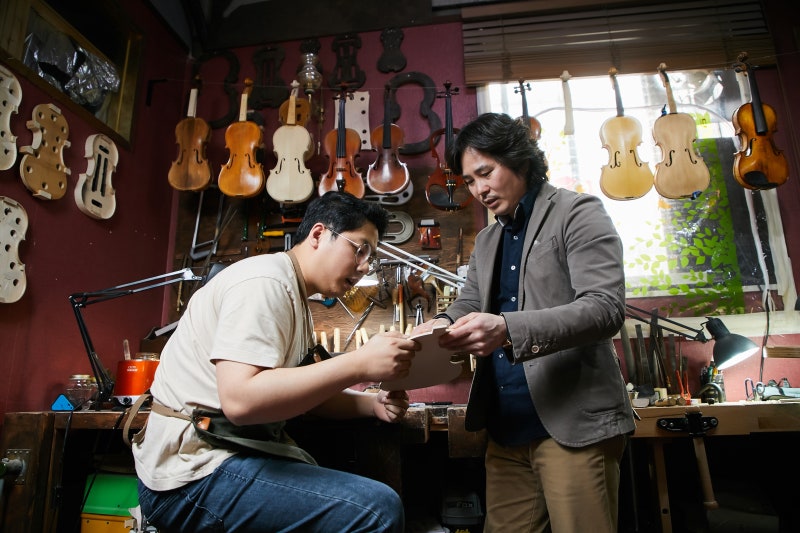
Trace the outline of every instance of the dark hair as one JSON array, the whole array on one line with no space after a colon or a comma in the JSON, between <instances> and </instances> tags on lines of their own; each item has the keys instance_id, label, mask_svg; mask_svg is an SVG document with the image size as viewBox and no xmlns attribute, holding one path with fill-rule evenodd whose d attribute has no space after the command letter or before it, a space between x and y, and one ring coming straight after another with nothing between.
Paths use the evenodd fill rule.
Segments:
<instances>
[{"instance_id":1,"label":"dark hair","mask_svg":"<svg viewBox=\"0 0 800 533\"><path fill-rule=\"evenodd\" d=\"M389 213L380 205L359 199L348 193L334 191L330 191L322 196L313 200L306 209L304 216L295 233L295 243L300 243L307 237L314 224L320 222L330 229L338 233L357 229L370 221L378 230L379 239L383 238L389 222Z\"/></svg>"},{"instance_id":2,"label":"dark hair","mask_svg":"<svg viewBox=\"0 0 800 533\"><path fill-rule=\"evenodd\" d=\"M489 156L516 173L525 175L528 188L537 183L547 181L547 172L548 168L544 152L538 147L538 143L531 137L530 130L520 120L516 120L505 114L495 113L484 113L462 128L455 139L447 156L448 164L451 170L458 175L463 174L462 161L463 154L468 148L472 148Z\"/></svg>"}]
</instances>

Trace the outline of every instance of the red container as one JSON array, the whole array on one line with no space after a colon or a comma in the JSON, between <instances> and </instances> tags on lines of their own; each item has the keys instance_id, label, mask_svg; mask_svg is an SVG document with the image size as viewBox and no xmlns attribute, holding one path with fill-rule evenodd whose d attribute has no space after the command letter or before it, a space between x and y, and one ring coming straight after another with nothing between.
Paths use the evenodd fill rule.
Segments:
<instances>
[{"instance_id":1,"label":"red container","mask_svg":"<svg viewBox=\"0 0 800 533\"><path fill-rule=\"evenodd\" d=\"M140 395L147 391L152 384L159 360L155 358L135 358L137 359L119 361L117 369L117 377L114 388L113 399L122 405L130 405L134 403Z\"/></svg>"}]
</instances>

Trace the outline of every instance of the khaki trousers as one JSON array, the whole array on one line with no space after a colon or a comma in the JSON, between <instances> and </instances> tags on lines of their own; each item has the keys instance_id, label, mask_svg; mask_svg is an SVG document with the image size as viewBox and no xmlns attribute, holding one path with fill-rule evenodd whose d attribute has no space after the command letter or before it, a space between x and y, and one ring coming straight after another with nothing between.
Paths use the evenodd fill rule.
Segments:
<instances>
[{"instance_id":1,"label":"khaki trousers","mask_svg":"<svg viewBox=\"0 0 800 533\"><path fill-rule=\"evenodd\" d=\"M542 532L565 533L615 533L617 529L620 464L627 437L619 436L582 448L564 447L551 438L539 439L526 446L506 447L497 444L490 439L485 457L486 477L486 517L484 533L538 533Z\"/></svg>"}]
</instances>

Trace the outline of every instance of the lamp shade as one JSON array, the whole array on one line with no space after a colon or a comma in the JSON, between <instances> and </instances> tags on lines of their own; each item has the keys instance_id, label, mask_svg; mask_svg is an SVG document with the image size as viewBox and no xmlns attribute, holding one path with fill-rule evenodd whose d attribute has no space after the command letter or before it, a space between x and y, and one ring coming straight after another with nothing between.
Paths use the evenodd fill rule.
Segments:
<instances>
[{"instance_id":1,"label":"lamp shade","mask_svg":"<svg viewBox=\"0 0 800 533\"><path fill-rule=\"evenodd\" d=\"M713 358L717 368L723 370L741 362L757 352L759 348L753 341L741 335L731 333L719 318L709 318L705 326L716 342L713 349Z\"/></svg>"}]
</instances>

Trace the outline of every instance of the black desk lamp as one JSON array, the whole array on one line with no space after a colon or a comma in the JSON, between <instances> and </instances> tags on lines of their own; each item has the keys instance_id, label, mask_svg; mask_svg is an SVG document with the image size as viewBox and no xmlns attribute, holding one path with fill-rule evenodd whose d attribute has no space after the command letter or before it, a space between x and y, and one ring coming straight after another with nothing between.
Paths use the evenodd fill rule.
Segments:
<instances>
[{"instance_id":1,"label":"black desk lamp","mask_svg":"<svg viewBox=\"0 0 800 533\"><path fill-rule=\"evenodd\" d=\"M76 293L69 296L69 300L73 308L84 345L86 349L94 376L98 385L98 406L111 399L114 386L114 381L100 360L95 350L82 315L81 309L89 305L163 286L184 281L201 281L205 277L195 274L189 267L184 269L128 283L97 291Z\"/></svg>"},{"instance_id":2,"label":"black desk lamp","mask_svg":"<svg viewBox=\"0 0 800 533\"><path fill-rule=\"evenodd\" d=\"M715 343L713 350L713 358L717 368L723 370L741 362L758 351L758 346L751 340L741 335L731 333L719 318L708 317L708 320L704 324ZM633 319L648 323L655 317L659 322L659 328L678 334L688 339L705 343L709 341L701 329L695 329L675 321L630 305L626 304L626 316ZM660 324L663 321L681 327L686 331L676 330Z\"/></svg>"}]
</instances>

